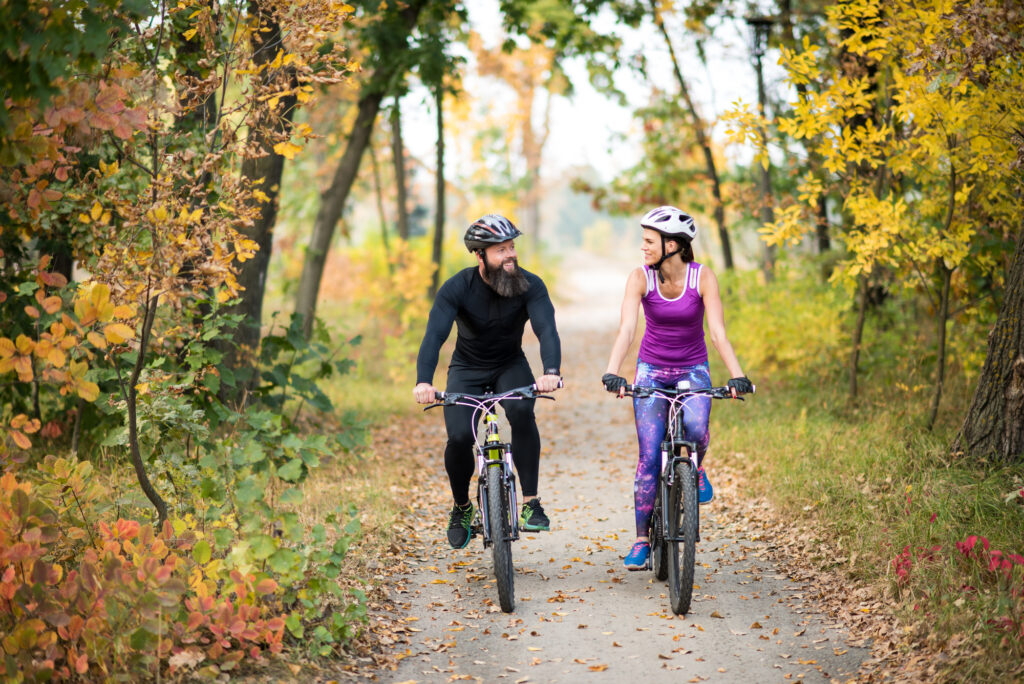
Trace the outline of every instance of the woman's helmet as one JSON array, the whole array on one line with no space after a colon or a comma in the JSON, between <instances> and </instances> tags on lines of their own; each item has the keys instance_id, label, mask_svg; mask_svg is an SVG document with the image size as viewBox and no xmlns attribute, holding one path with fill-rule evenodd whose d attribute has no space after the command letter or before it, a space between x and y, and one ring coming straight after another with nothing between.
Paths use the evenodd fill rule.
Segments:
<instances>
[{"instance_id":1,"label":"woman's helmet","mask_svg":"<svg viewBox=\"0 0 1024 684\"><path fill-rule=\"evenodd\" d=\"M662 206L651 210L644 215L640 222L643 228L654 230L661 235L662 247L662 256L654 266L658 272L659 280L664 283L664 276L660 269L664 262L671 257L682 252L684 243L688 245L696 235L696 227L692 217L672 206ZM667 240L675 240L679 246L672 252L667 251L666 246Z\"/></svg>"},{"instance_id":2,"label":"woman's helmet","mask_svg":"<svg viewBox=\"0 0 1024 684\"><path fill-rule=\"evenodd\" d=\"M693 218L673 206L662 206L651 210L644 215L640 222L642 227L654 230L667 237L680 237L689 240L693 240L696 234L696 227Z\"/></svg>"},{"instance_id":3,"label":"woman's helmet","mask_svg":"<svg viewBox=\"0 0 1024 684\"><path fill-rule=\"evenodd\" d=\"M508 218L495 214L488 214L478 219L470 225L465 234L464 241L467 248L470 252L486 249L488 246L514 239L522 234Z\"/></svg>"}]
</instances>

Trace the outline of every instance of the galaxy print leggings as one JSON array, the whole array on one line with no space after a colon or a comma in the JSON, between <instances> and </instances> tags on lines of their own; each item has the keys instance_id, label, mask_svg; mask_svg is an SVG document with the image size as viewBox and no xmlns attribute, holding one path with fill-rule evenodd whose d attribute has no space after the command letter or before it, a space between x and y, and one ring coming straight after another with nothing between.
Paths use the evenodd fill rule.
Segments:
<instances>
[{"instance_id":1,"label":"galaxy print leggings","mask_svg":"<svg viewBox=\"0 0 1024 684\"><path fill-rule=\"evenodd\" d=\"M660 446L665 436L669 404L667 400L652 397L634 398L635 421L639 446L639 456L634 485L635 513L637 536L647 537L655 498L661 464ZM675 368L661 367L638 361L634 384L664 388L674 388L679 380L689 380L691 388L704 388L712 386L707 364ZM712 400L708 397L688 397L685 404L684 421L685 440L695 442L698 446L698 462L702 461L709 444L709 420Z\"/></svg>"}]
</instances>

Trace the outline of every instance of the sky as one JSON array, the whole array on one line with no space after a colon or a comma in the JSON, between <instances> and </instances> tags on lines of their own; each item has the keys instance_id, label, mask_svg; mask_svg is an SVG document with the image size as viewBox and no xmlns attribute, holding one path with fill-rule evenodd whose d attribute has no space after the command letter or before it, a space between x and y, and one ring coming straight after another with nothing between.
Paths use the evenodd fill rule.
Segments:
<instances>
[{"instance_id":1,"label":"sky","mask_svg":"<svg viewBox=\"0 0 1024 684\"><path fill-rule=\"evenodd\" d=\"M572 98L556 97L552 105L552 129L545 148L542 175L555 179L573 166L590 165L607 181L636 162L639 150L637 130L630 108L646 105L652 84L641 82L631 70L623 69L616 76L616 85L626 93L630 107L623 107L597 92L589 83L583 59L573 59L565 65L576 91ZM696 49L681 26L669 25L675 48L694 99L705 118L722 113L739 98L752 105L756 100L756 82L746 43L745 26L721 26L708 46L708 67L699 62ZM678 91L667 49L661 36L651 24L636 31L616 24L610 15L597 25L600 31L614 30L624 40L624 55L644 51L654 84L663 90ZM411 153L429 165L433 162L436 138L431 98L414 91L403 102L403 121L410 131L407 144ZM470 23L483 37L487 45L496 45L502 38L497 3L489 0L478 0L468 4ZM486 83L473 76L467 67L466 87L486 106L503 107L512 95L496 82ZM769 80L777 69L770 54L765 65ZM723 127L718 126L712 135L721 142L725 139ZM749 158L749 151L735 149L730 152L741 158Z\"/></svg>"}]
</instances>

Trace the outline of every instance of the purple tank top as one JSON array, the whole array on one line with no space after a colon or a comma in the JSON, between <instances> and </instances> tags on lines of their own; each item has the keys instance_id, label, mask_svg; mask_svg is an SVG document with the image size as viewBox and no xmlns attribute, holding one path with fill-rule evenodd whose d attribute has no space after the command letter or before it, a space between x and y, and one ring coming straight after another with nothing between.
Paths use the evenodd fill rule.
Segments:
<instances>
[{"instance_id":1,"label":"purple tank top","mask_svg":"<svg viewBox=\"0 0 1024 684\"><path fill-rule=\"evenodd\" d=\"M644 266L647 285L642 301L646 322L646 328L639 351L639 359L652 365L675 368L707 363L708 355L703 330L704 304L699 288L701 265L691 261L688 265L682 293L676 299L667 300L660 294L657 272L648 266Z\"/></svg>"}]
</instances>

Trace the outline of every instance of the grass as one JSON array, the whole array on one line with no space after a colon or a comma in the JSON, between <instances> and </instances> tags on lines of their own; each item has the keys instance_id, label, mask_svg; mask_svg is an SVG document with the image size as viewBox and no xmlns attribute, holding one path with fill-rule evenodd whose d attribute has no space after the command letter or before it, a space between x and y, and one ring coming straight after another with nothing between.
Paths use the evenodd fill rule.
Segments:
<instances>
[{"instance_id":1,"label":"grass","mask_svg":"<svg viewBox=\"0 0 1024 684\"><path fill-rule=\"evenodd\" d=\"M953 370L935 429L929 432L924 426L931 399L926 356L905 334L915 323L886 313L888 330L865 332L870 349L864 356L860 395L855 403L850 400L842 348L817 347L818 359L799 364L747 364L747 372L759 384L757 396L741 410L719 410L714 421L714 443L729 446L715 454L744 472L755 493L768 497L786 517L808 521L821 539L845 551L843 557L814 559L825 568L842 565L852 580L875 586L888 597L897 615L916 638L950 654L946 674L951 679L1020 676L1024 649L1024 559L1007 571L989 571L992 549L1004 554L1024 554L1024 463L1008 466L951 458L948 450L965 412L974 386ZM738 297L725 305L727 314L768 326L777 311ZM988 540L989 550L967 556L956 547L973 535ZM730 336L742 357L745 339L730 328ZM713 368L713 377L725 377L724 368ZM732 287L734 297L745 291L743 284ZM806 350L814 342L793 339Z\"/></svg>"}]
</instances>

